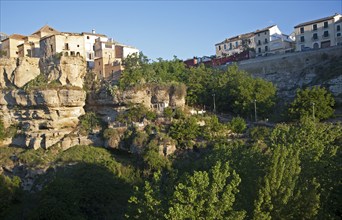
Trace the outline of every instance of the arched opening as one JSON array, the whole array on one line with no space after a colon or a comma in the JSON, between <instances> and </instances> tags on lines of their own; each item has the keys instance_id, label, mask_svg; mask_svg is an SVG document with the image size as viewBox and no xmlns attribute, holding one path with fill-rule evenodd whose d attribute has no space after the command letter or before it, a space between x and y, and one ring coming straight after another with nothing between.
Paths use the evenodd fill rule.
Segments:
<instances>
[{"instance_id":1,"label":"arched opening","mask_svg":"<svg viewBox=\"0 0 342 220\"><path fill-rule=\"evenodd\" d=\"M319 44L318 43L314 43L313 46L314 49L319 49Z\"/></svg>"},{"instance_id":2,"label":"arched opening","mask_svg":"<svg viewBox=\"0 0 342 220\"><path fill-rule=\"evenodd\" d=\"M69 56L68 52L66 52L65 51L64 56Z\"/></svg>"},{"instance_id":3,"label":"arched opening","mask_svg":"<svg viewBox=\"0 0 342 220\"><path fill-rule=\"evenodd\" d=\"M77 51L76 56L80 56L80 52L78 52Z\"/></svg>"}]
</instances>

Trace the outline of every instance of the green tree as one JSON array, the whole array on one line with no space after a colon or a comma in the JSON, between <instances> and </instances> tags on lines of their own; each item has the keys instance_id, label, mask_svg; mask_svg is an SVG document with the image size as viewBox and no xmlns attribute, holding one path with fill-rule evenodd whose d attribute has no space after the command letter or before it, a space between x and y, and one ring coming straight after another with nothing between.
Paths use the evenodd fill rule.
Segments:
<instances>
[{"instance_id":1,"label":"green tree","mask_svg":"<svg viewBox=\"0 0 342 220\"><path fill-rule=\"evenodd\" d=\"M260 188L258 197L255 203L254 219L266 220L267 219L278 219L287 218L289 213L287 213L288 209L287 208L291 200L294 193L301 169L300 168L299 150L294 148L293 146L287 146L279 144L273 149L272 156L268 170L263 182L263 186Z\"/></svg>"},{"instance_id":2,"label":"green tree","mask_svg":"<svg viewBox=\"0 0 342 220\"><path fill-rule=\"evenodd\" d=\"M335 101L331 94L325 88L319 87L315 87L311 88L307 88L303 90L297 90L296 98L291 104L289 109L289 113L290 117L294 119L298 119L302 117L314 116L318 120L326 119L332 116L334 112L333 108Z\"/></svg>"},{"instance_id":3,"label":"green tree","mask_svg":"<svg viewBox=\"0 0 342 220\"><path fill-rule=\"evenodd\" d=\"M5 137L5 131L4 124L2 118L0 118L0 141L4 139Z\"/></svg>"},{"instance_id":4,"label":"green tree","mask_svg":"<svg viewBox=\"0 0 342 220\"><path fill-rule=\"evenodd\" d=\"M164 199L161 192L161 172L155 172L152 177L151 181L144 181L144 187L140 188L136 186L134 188L134 195L129 198L128 202L129 204L127 212L125 216L129 219L146 219L157 220L164 219L165 210L162 203L163 199Z\"/></svg>"},{"instance_id":5,"label":"green tree","mask_svg":"<svg viewBox=\"0 0 342 220\"><path fill-rule=\"evenodd\" d=\"M16 176L12 178L2 175L0 175L0 217L5 217L7 212L9 208L20 201L21 193L20 185L21 181L19 177Z\"/></svg>"},{"instance_id":6,"label":"green tree","mask_svg":"<svg viewBox=\"0 0 342 220\"><path fill-rule=\"evenodd\" d=\"M246 216L244 211L236 211L233 207L236 195L239 191L238 186L241 180L238 175L229 167L228 163L222 164L218 161L213 168L208 171L195 171L193 175L188 175L185 179L187 180L176 185L171 202L168 214L164 216L168 219L242 219Z\"/></svg>"},{"instance_id":7,"label":"green tree","mask_svg":"<svg viewBox=\"0 0 342 220\"><path fill-rule=\"evenodd\" d=\"M229 124L229 125L233 132L239 133L243 133L247 128L247 125L244 119L240 117L234 117Z\"/></svg>"},{"instance_id":8,"label":"green tree","mask_svg":"<svg viewBox=\"0 0 342 220\"><path fill-rule=\"evenodd\" d=\"M190 148L193 146L193 142L199 134L199 126L195 117L189 117L189 118L178 120L173 122L170 128L169 133L170 137L171 137L177 141L180 148Z\"/></svg>"}]
</instances>

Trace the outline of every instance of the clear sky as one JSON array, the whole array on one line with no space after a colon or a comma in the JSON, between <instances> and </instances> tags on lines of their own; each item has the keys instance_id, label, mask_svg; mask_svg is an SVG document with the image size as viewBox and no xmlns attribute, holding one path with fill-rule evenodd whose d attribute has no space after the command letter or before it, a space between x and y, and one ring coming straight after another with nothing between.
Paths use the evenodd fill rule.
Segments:
<instances>
[{"instance_id":1,"label":"clear sky","mask_svg":"<svg viewBox=\"0 0 342 220\"><path fill-rule=\"evenodd\" d=\"M284 34L291 34L295 25L303 22L333 15L342 11L342 0L328 1L313 0L281 1L277 0L259 1L232 1L228 0L214 1L179 1L117 1L113 0L101 1L41 1L32 1L0 0L0 31L9 35L15 33L28 35L34 32L46 24L60 31L69 32L90 32L93 28L98 33L105 34L124 44L135 46L151 59L161 58L166 59L172 59L174 55L181 59L186 59L195 56L211 55L215 54L215 44L229 37L263 28L276 23Z\"/></svg>"}]
</instances>

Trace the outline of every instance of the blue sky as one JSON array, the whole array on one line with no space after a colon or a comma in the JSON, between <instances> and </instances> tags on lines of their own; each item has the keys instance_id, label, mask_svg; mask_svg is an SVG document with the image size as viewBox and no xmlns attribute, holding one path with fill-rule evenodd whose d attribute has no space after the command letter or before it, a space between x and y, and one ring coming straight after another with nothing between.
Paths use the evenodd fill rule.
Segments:
<instances>
[{"instance_id":1,"label":"blue sky","mask_svg":"<svg viewBox=\"0 0 342 220\"><path fill-rule=\"evenodd\" d=\"M221 42L226 38L239 34L249 32L266 27L273 24L277 24L281 31L286 34L290 34L296 24L315 19L332 15L342 11L342 0L325 1L313 0L281 1L277 0L259 1L232 1L228 0L214 1L156 1L80 1L19 1L0 0L0 31L9 34L18 33L28 35L39 29L43 25L47 24L60 31L71 32L90 32L93 28L98 33L102 33L122 43L135 46L151 59L161 58L166 59L172 59L174 55L181 59L186 59L195 56L211 55L215 54L215 43Z\"/></svg>"}]
</instances>

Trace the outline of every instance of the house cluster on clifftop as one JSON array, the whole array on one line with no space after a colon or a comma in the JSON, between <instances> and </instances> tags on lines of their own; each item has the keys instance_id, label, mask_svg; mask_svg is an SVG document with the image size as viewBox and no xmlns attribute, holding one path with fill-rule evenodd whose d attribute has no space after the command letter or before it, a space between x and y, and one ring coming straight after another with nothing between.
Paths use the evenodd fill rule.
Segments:
<instances>
[{"instance_id":1,"label":"house cluster on clifftop","mask_svg":"<svg viewBox=\"0 0 342 220\"><path fill-rule=\"evenodd\" d=\"M1 35L2 37L0 47L2 57L10 58L25 57L48 58L54 56L79 56L84 57L87 62L87 66L95 72L99 78L104 78L113 77L115 73L119 72L123 69L122 60L132 53L140 53L138 49L117 42L103 34L97 34L94 29L90 32L74 33L64 32L60 32L53 28L47 25L45 25L37 31L30 35L26 36L18 34L13 34L9 36Z\"/></svg>"},{"instance_id":2,"label":"house cluster on clifftop","mask_svg":"<svg viewBox=\"0 0 342 220\"><path fill-rule=\"evenodd\" d=\"M284 53L294 51L302 51L310 49L316 49L339 45L342 44L341 30L342 20L342 15L336 13L335 15L319 19L306 22L296 25L293 33L289 35L282 34L277 25L270 26L263 29L229 38L215 45L217 57L230 56L234 54L243 52L244 50L251 49L255 52L255 56L263 56L273 54Z\"/></svg>"},{"instance_id":3,"label":"house cluster on clifftop","mask_svg":"<svg viewBox=\"0 0 342 220\"><path fill-rule=\"evenodd\" d=\"M318 19L298 24L294 27L294 31L289 35L283 34L276 24L262 29L247 33L242 34L228 38L219 43L215 44L216 56L194 57L183 62L188 66L195 66L201 63L210 66L219 66L243 60L261 56L269 56L271 55L312 50L342 45L342 15L337 13L331 16Z\"/></svg>"}]
</instances>

